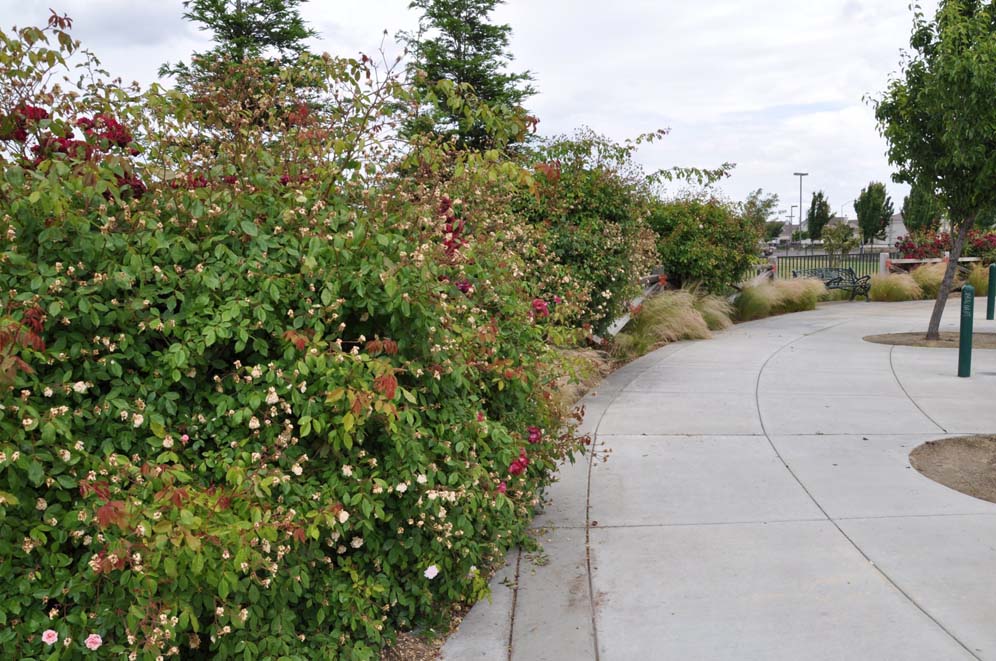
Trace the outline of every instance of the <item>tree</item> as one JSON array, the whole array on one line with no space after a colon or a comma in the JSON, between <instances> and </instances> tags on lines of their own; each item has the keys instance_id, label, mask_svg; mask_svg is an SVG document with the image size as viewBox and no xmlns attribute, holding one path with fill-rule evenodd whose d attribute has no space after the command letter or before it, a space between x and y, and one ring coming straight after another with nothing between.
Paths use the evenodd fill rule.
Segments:
<instances>
[{"instance_id":1,"label":"tree","mask_svg":"<svg viewBox=\"0 0 996 661\"><path fill-rule=\"evenodd\" d=\"M992 184L996 171L996 105L991 100L996 84L996 2L977 0L941 0L932 21L917 6L910 42L912 52L905 57L901 74L890 81L884 95L874 103L880 132L887 139L889 160L897 169L894 180L935 191L948 214L954 236L948 264L929 323L927 339L938 339L941 319L968 233L979 217L996 210L996 188Z\"/></svg>"},{"instance_id":2,"label":"tree","mask_svg":"<svg viewBox=\"0 0 996 661\"><path fill-rule=\"evenodd\" d=\"M858 242L850 225L844 222L840 222L824 228L822 237L825 251L830 257L831 264L835 264L839 258L846 254L849 254L852 249L857 246Z\"/></svg>"},{"instance_id":3,"label":"tree","mask_svg":"<svg viewBox=\"0 0 996 661\"><path fill-rule=\"evenodd\" d=\"M766 241L772 241L777 239L780 235L786 224L784 221L768 221L764 223L764 235Z\"/></svg>"},{"instance_id":4,"label":"tree","mask_svg":"<svg viewBox=\"0 0 996 661\"><path fill-rule=\"evenodd\" d=\"M220 62L239 63L251 58L270 57L276 56L285 61L298 55L306 49L304 42L317 33L307 27L300 15L298 6L308 0L184 0L184 18L202 24L200 29L212 31L215 43L214 48L206 53L194 53L191 66L181 62L172 67L168 62L160 68L160 76L175 75L180 87L189 87L195 81L217 73L209 64Z\"/></svg>"},{"instance_id":5,"label":"tree","mask_svg":"<svg viewBox=\"0 0 996 661\"><path fill-rule=\"evenodd\" d=\"M821 239L824 228L829 222L831 218L831 210L830 205L822 191L813 194L810 207L807 214L807 228L809 235L813 240L817 240Z\"/></svg>"},{"instance_id":6,"label":"tree","mask_svg":"<svg viewBox=\"0 0 996 661\"><path fill-rule=\"evenodd\" d=\"M909 195L905 196L902 208L903 222L908 231L912 233L933 232L939 228L944 214L944 210L934 191L922 186L912 186Z\"/></svg>"},{"instance_id":7,"label":"tree","mask_svg":"<svg viewBox=\"0 0 996 661\"><path fill-rule=\"evenodd\" d=\"M511 26L488 23L489 14L504 0L414 0L409 7L422 10L418 33L401 35L414 57L408 69L413 83L424 94L429 95L438 81L445 80L458 86L469 85L477 99L485 104L522 110L522 103L536 92L531 85L532 77L529 72L509 73L505 66L514 59L508 51ZM478 150L491 147L487 130L479 123L468 119L461 108L445 99L436 99L428 113L424 113L406 130L417 133L431 132L455 138L461 147Z\"/></svg>"},{"instance_id":8,"label":"tree","mask_svg":"<svg viewBox=\"0 0 996 661\"><path fill-rule=\"evenodd\" d=\"M740 215L752 223L759 228L765 227L776 213L776 208L779 203L779 198L777 194L765 195L762 189L757 189L749 194L745 201L740 204ZM781 232L780 227L776 235Z\"/></svg>"},{"instance_id":9,"label":"tree","mask_svg":"<svg viewBox=\"0 0 996 661\"><path fill-rule=\"evenodd\" d=\"M863 189L853 205L857 216L859 229L862 243L869 243L875 239L884 239L886 230L894 213L894 209L891 199L887 194L885 186L882 182L871 182L867 188Z\"/></svg>"}]
</instances>

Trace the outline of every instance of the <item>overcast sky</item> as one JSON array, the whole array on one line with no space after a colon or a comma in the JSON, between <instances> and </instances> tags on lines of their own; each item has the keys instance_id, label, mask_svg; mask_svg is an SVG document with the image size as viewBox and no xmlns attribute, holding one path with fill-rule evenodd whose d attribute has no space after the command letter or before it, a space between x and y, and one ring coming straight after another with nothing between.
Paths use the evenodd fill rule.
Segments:
<instances>
[{"instance_id":1,"label":"overcast sky","mask_svg":"<svg viewBox=\"0 0 996 661\"><path fill-rule=\"evenodd\" d=\"M674 166L715 167L727 161L738 163L734 175L720 185L724 194L738 201L757 188L780 195L785 217L799 200L799 179L792 172L805 171L803 204L808 208L811 191L824 189L834 212L853 216L852 200L870 180L886 181L898 212L906 188L891 182L884 141L878 136L872 110L862 98L881 94L908 41L912 18L905 0L585 0L509 0L494 14L494 21L511 24L515 70L531 70L539 93L526 103L548 135L570 132L582 124L618 140L660 128L672 129L666 141L641 149L638 159L649 169ZM160 63L187 58L190 52L207 48L209 37L182 19L182 0L0 0L0 21L4 28L44 23L50 6L75 18L74 32L113 74L144 83L153 82ZM418 18L406 0L310 0L302 12L319 34L313 49L338 54L374 53L388 31L390 43L397 31L413 28Z\"/></svg>"}]
</instances>

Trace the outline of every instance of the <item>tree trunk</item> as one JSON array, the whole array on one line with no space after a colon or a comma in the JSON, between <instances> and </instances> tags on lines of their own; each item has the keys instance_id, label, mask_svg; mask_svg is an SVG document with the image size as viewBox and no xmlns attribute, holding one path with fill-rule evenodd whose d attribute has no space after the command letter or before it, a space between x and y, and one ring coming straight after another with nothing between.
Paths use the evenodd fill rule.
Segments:
<instances>
[{"instance_id":1,"label":"tree trunk","mask_svg":"<svg viewBox=\"0 0 996 661\"><path fill-rule=\"evenodd\" d=\"M949 260L932 313L926 337L927 340L938 340L940 324L947 300L951 290L954 278L969 230L975 225L975 215L963 221L953 242Z\"/></svg>"}]
</instances>

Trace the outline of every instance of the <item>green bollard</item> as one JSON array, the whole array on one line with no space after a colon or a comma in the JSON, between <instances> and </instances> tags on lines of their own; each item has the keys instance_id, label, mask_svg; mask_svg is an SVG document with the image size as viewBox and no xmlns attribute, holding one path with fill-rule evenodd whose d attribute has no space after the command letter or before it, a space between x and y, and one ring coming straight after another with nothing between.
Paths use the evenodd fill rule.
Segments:
<instances>
[{"instance_id":1,"label":"green bollard","mask_svg":"<svg viewBox=\"0 0 996 661\"><path fill-rule=\"evenodd\" d=\"M991 321L996 319L996 263L989 266L989 279L987 299L987 320Z\"/></svg>"},{"instance_id":2,"label":"green bollard","mask_svg":"<svg viewBox=\"0 0 996 661\"><path fill-rule=\"evenodd\" d=\"M971 377L971 367L973 332L975 291L973 286L965 285L962 290L961 323L960 329L959 360L958 376L964 378Z\"/></svg>"}]
</instances>

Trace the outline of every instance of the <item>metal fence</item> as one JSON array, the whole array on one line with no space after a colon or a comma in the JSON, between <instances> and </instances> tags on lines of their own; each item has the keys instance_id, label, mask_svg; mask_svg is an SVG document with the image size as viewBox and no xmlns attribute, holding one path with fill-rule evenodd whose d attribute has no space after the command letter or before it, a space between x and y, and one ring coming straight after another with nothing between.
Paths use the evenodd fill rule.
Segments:
<instances>
[{"instance_id":1,"label":"metal fence","mask_svg":"<svg viewBox=\"0 0 996 661\"><path fill-rule=\"evenodd\" d=\"M776 277L782 279L791 279L793 271L802 271L811 269L835 267L840 268L851 268L858 276L871 275L879 272L880 259L878 253L865 253L833 257L824 254L814 255L778 256Z\"/></svg>"}]
</instances>

